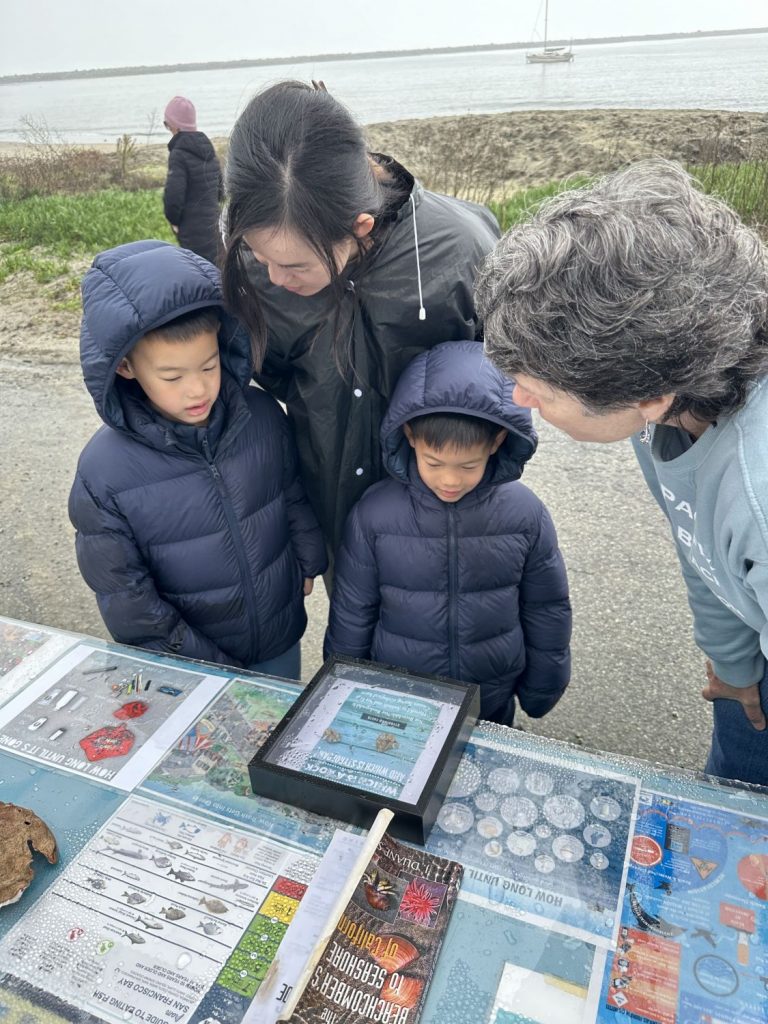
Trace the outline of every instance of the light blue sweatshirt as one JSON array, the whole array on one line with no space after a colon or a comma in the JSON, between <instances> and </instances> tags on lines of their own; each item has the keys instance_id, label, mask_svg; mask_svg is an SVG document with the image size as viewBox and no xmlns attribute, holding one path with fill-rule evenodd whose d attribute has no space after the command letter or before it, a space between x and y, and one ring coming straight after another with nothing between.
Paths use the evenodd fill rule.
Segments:
<instances>
[{"instance_id":1,"label":"light blue sweatshirt","mask_svg":"<svg viewBox=\"0 0 768 1024\"><path fill-rule=\"evenodd\" d=\"M684 430L662 425L653 426L651 444L642 444L635 435L633 444L648 485L669 520L687 586L696 643L711 660L717 676L733 686L746 686L757 682L763 675L768 648L768 377L753 388L745 405L733 414L722 417L694 442Z\"/></svg>"}]
</instances>

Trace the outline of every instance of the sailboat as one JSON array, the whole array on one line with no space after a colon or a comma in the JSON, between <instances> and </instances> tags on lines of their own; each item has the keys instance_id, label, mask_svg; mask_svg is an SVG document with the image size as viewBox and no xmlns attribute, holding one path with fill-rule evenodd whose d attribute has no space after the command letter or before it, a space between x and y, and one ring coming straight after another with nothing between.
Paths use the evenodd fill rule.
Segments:
<instances>
[{"instance_id":1,"label":"sailboat","mask_svg":"<svg viewBox=\"0 0 768 1024\"><path fill-rule=\"evenodd\" d=\"M548 29L548 4L549 0L545 0L544 31L543 49L526 53L526 61L529 63L544 64L559 63L566 63L570 62L575 58L571 47L547 47Z\"/></svg>"}]
</instances>

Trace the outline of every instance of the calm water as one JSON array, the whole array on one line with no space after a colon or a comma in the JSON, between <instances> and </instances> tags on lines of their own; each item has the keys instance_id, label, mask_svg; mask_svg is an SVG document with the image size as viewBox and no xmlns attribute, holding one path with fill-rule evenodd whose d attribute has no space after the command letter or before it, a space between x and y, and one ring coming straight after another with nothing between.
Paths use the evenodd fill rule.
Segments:
<instances>
[{"instance_id":1,"label":"calm water","mask_svg":"<svg viewBox=\"0 0 768 1024\"><path fill-rule=\"evenodd\" d=\"M51 129L69 141L111 141L123 133L147 135L154 110L159 112L154 128L158 141L167 137L160 122L163 106L173 94L184 94L196 102L199 127L211 135L226 134L248 98L265 84L287 77L321 78L363 123L461 113L543 108L554 109L600 107L699 108L759 111L768 108L765 71L768 48L768 34L745 36L583 46L576 48L576 58L570 65L550 66L526 65L523 50L333 62L317 62L256 68L0 85L0 140L23 139L22 116L44 119Z\"/></svg>"}]
</instances>

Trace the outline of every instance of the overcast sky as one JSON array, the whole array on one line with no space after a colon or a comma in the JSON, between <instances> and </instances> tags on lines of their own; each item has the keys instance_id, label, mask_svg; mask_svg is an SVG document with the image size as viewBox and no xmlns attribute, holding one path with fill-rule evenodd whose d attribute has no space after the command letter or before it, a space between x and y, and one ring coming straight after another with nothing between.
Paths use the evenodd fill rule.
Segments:
<instances>
[{"instance_id":1,"label":"overcast sky","mask_svg":"<svg viewBox=\"0 0 768 1024\"><path fill-rule=\"evenodd\" d=\"M523 41L532 38L543 0L411 0L218 0L77 0L0 0L0 74L311 54ZM550 0L550 37L588 37L766 26L768 22L768 0Z\"/></svg>"}]
</instances>

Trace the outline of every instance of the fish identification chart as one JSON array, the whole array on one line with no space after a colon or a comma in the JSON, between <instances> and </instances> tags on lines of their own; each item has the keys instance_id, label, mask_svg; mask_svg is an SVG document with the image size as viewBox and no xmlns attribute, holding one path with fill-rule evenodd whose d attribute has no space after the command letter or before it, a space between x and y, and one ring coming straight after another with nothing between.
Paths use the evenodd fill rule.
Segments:
<instances>
[{"instance_id":1,"label":"fish identification chart","mask_svg":"<svg viewBox=\"0 0 768 1024\"><path fill-rule=\"evenodd\" d=\"M46 894L46 899L30 910L0 944L0 960L16 981L29 985L41 1008L49 1005L46 988L71 1007L109 1021L137 1020L157 1024L186 1024L201 1001L215 991L241 1001L240 1016L255 994L319 861L315 856L239 830L228 828L152 801L130 796Z\"/></svg>"}]
</instances>

